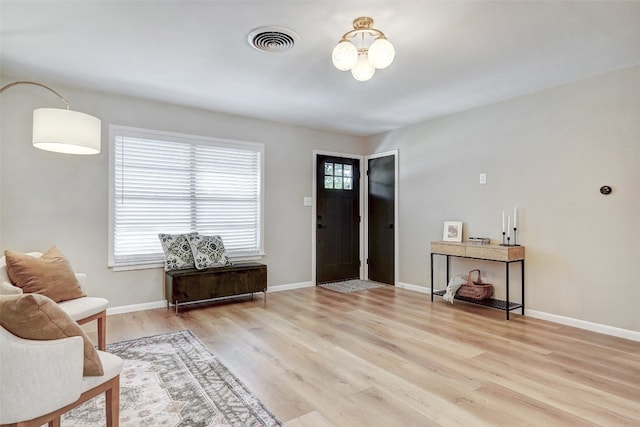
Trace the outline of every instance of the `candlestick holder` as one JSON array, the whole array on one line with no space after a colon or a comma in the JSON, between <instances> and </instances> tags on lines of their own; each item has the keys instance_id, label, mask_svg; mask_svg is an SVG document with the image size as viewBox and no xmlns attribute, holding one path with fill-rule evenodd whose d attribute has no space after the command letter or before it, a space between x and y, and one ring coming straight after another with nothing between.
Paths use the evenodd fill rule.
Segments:
<instances>
[{"instance_id":1,"label":"candlestick holder","mask_svg":"<svg viewBox=\"0 0 640 427\"><path fill-rule=\"evenodd\" d=\"M517 242L517 229L515 226L513 229L513 243L511 243L511 236L506 234L505 232L502 232L502 238L503 244L502 242L501 246L520 246ZM505 235L506 237L506 242L505 239Z\"/></svg>"}]
</instances>

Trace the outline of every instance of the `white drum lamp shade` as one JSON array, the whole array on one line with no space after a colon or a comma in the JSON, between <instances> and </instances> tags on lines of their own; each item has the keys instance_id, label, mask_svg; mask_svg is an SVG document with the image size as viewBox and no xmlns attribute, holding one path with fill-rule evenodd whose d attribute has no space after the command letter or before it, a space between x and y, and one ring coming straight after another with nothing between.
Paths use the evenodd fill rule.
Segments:
<instances>
[{"instance_id":1,"label":"white drum lamp shade","mask_svg":"<svg viewBox=\"0 0 640 427\"><path fill-rule=\"evenodd\" d=\"M71 110L69 101L50 87L41 83L30 81L17 81L0 87L0 93L15 86L22 85L32 85L41 87L53 93L66 104L67 109L43 108L35 109L33 115L33 122L32 145L36 148L60 153L88 155L101 153L101 121L96 117L83 113Z\"/></svg>"},{"instance_id":2,"label":"white drum lamp shade","mask_svg":"<svg viewBox=\"0 0 640 427\"><path fill-rule=\"evenodd\" d=\"M90 155L99 153L101 145L101 121L96 117L83 113L71 110L50 108L40 108L33 111L33 146L40 149L61 153Z\"/></svg>"}]
</instances>

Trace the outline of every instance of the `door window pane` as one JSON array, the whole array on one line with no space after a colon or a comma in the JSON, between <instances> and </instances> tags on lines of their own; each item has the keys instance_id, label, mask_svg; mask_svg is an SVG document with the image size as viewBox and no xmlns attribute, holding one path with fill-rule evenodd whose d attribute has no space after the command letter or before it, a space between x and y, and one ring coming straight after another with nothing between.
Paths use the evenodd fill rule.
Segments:
<instances>
[{"instance_id":1,"label":"door window pane","mask_svg":"<svg viewBox=\"0 0 640 427\"><path fill-rule=\"evenodd\" d=\"M324 189L345 190L353 190L353 166L346 164L328 162L324 162Z\"/></svg>"},{"instance_id":2,"label":"door window pane","mask_svg":"<svg viewBox=\"0 0 640 427\"><path fill-rule=\"evenodd\" d=\"M324 188L327 189L333 189L334 187L333 185L334 181L333 176L325 176L324 183Z\"/></svg>"},{"instance_id":3,"label":"door window pane","mask_svg":"<svg viewBox=\"0 0 640 427\"><path fill-rule=\"evenodd\" d=\"M334 175L333 170L333 163L326 162L324 166L325 167L325 171L324 174L333 176Z\"/></svg>"}]
</instances>

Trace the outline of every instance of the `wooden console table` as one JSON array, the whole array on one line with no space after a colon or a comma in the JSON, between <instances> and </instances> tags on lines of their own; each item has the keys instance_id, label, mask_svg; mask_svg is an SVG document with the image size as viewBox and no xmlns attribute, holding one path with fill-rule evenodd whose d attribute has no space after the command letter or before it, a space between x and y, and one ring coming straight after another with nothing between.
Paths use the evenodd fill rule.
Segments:
<instances>
[{"instance_id":1,"label":"wooden console table","mask_svg":"<svg viewBox=\"0 0 640 427\"><path fill-rule=\"evenodd\" d=\"M507 320L509 320L509 315L510 311L521 308L521 314L524 315L525 305L525 266L524 262L525 254L525 248L522 246L504 246L492 244L486 245L467 243L439 242L431 242L431 299L432 303L435 295L443 296L446 290L434 290L434 275L433 271L434 263L434 255L441 255L446 256L446 279L448 285L450 278L450 257L454 257L476 259L487 261L505 262L505 276L506 300L501 300L490 298L482 300L475 300L456 296L455 299L493 308L505 310ZM511 302L509 296L509 266L515 262L521 263L521 303Z\"/></svg>"}]
</instances>

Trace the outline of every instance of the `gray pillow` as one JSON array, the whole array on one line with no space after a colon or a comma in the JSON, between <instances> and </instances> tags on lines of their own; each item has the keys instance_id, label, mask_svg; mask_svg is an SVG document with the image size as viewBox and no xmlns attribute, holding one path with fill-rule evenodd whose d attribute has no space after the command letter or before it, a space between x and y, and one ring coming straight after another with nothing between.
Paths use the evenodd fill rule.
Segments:
<instances>
[{"instance_id":1,"label":"gray pillow","mask_svg":"<svg viewBox=\"0 0 640 427\"><path fill-rule=\"evenodd\" d=\"M228 257L221 237L217 235L210 236L195 234L197 235L190 235L188 238L196 268L200 270L212 267L218 267L232 265Z\"/></svg>"},{"instance_id":2,"label":"gray pillow","mask_svg":"<svg viewBox=\"0 0 640 427\"><path fill-rule=\"evenodd\" d=\"M194 268L194 259L190 244L188 239L193 236L197 236L197 232L194 232L186 234L166 234L162 233L158 234L164 254L165 260L165 271L169 271L176 270Z\"/></svg>"}]
</instances>

